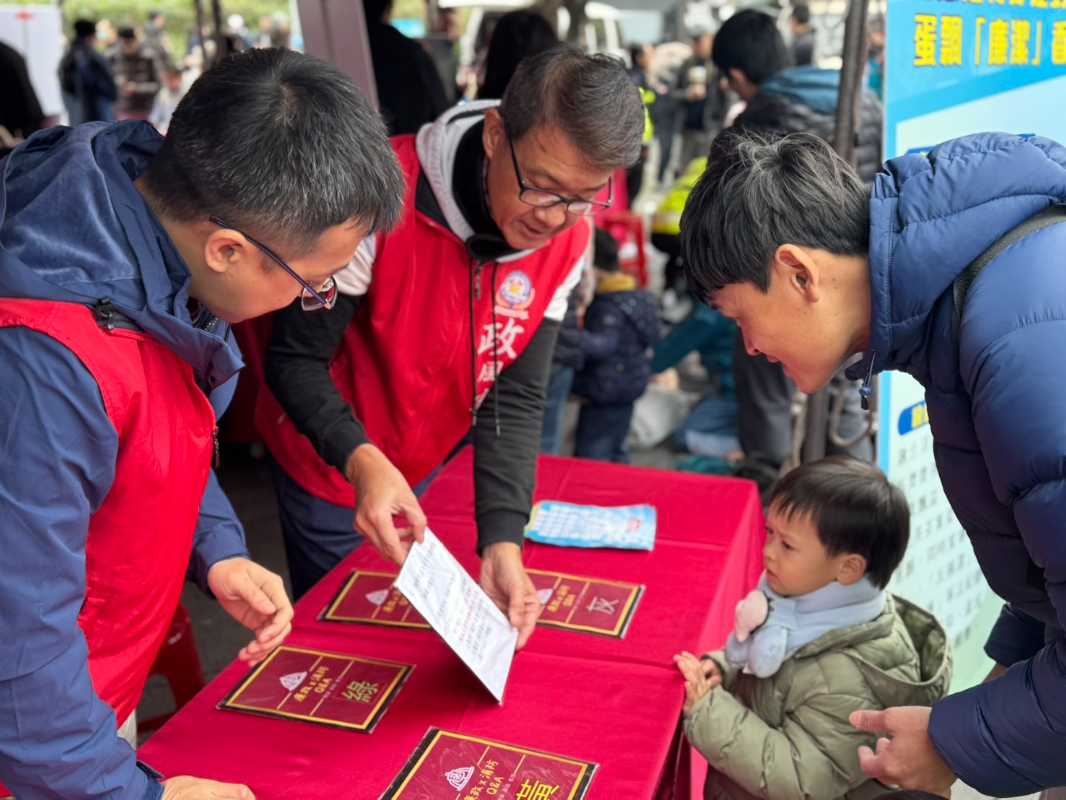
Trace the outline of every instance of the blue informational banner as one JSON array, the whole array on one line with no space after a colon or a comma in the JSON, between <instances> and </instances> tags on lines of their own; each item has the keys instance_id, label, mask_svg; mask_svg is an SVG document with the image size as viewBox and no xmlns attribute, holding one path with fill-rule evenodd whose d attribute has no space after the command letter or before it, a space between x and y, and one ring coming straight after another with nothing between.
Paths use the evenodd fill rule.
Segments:
<instances>
[{"instance_id":1,"label":"blue informational banner","mask_svg":"<svg viewBox=\"0 0 1066 800\"><path fill-rule=\"evenodd\" d=\"M892 157L965 134L989 130L1036 133L1054 138L1066 132L1063 101L1066 96L1066 0L1004 0L997 2L962 2L958 0L893 0L888 5L888 61L885 90L886 110L886 156Z\"/></svg>"},{"instance_id":2,"label":"blue informational banner","mask_svg":"<svg viewBox=\"0 0 1066 800\"><path fill-rule=\"evenodd\" d=\"M885 86L885 158L922 151L951 138L984 131L1038 134L1066 143L1066 0L892 0L888 5ZM879 466L906 492L912 511L911 545L891 589L923 605L939 617L950 635L956 654L955 689L979 683L991 665L981 649L1001 606L984 581L968 540L942 492L933 459L932 440L922 387L906 374L890 373L881 376Z\"/></svg>"}]
</instances>

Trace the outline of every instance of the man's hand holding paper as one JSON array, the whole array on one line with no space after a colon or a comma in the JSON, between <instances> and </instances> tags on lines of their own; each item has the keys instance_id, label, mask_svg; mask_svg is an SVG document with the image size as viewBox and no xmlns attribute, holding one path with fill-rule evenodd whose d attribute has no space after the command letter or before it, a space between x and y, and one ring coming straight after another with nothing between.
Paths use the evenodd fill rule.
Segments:
<instances>
[{"instance_id":1,"label":"man's hand holding paper","mask_svg":"<svg viewBox=\"0 0 1066 800\"><path fill-rule=\"evenodd\" d=\"M517 649L522 649L532 634L543 607L538 598L536 590L522 563L521 547L511 542L499 542L484 549L481 570L480 583L486 594L509 619L510 623L518 630Z\"/></svg>"},{"instance_id":2,"label":"man's hand holding paper","mask_svg":"<svg viewBox=\"0 0 1066 800\"><path fill-rule=\"evenodd\" d=\"M519 633L493 601L470 576L430 529L426 528L423 541L412 546L395 584L415 608L501 703Z\"/></svg>"}]
</instances>

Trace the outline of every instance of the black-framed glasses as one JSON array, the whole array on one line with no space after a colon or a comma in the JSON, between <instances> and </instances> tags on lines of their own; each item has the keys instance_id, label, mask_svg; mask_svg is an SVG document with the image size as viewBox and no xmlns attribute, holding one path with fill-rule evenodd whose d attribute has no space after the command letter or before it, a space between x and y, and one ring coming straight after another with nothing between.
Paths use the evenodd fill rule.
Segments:
<instances>
[{"instance_id":1,"label":"black-framed glasses","mask_svg":"<svg viewBox=\"0 0 1066 800\"><path fill-rule=\"evenodd\" d=\"M279 266L301 285L303 290L301 294L301 306L304 311L329 310L333 308L336 302L338 290L332 275L317 290L303 278L283 259L268 246L240 229L230 225L218 217L210 217L209 221L220 227L238 232Z\"/></svg>"},{"instance_id":2,"label":"black-framed glasses","mask_svg":"<svg viewBox=\"0 0 1066 800\"><path fill-rule=\"evenodd\" d=\"M608 199L603 203L582 198L571 198L532 186L526 183L521 171L517 158L512 136L507 132L507 137L514 169L519 187L519 198L523 203L538 208L547 209L563 204L568 214L583 216L588 216L599 210L609 209L613 203L613 175L608 182Z\"/></svg>"}]
</instances>

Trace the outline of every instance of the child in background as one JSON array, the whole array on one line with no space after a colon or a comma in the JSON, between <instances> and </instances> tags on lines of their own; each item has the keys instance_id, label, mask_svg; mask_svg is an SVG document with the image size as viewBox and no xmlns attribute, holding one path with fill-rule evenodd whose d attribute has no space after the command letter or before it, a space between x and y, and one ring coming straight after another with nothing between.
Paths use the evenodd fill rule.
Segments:
<instances>
[{"instance_id":1,"label":"child in background","mask_svg":"<svg viewBox=\"0 0 1066 800\"><path fill-rule=\"evenodd\" d=\"M849 457L835 456L794 469L774 489L768 508L763 576L757 589L737 606L737 626L725 649L699 659L685 651L674 658L686 681L684 723L688 738L710 763L705 799L802 798L863 800L887 796L892 790L866 777L860 769L858 747L875 745L873 737L852 727L848 715L857 710L932 704L948 693L951 663L945 632L930 614L884 590L905 552L909 535L909 513L905 497L875 466Z\"/></svg>"},{"instance_id":2,"label":"child in background","mask_svg":"<svg viewBox=\"0 0 1066 800\"><path fill-rule=\"evenodd\" d=\"M635 400L645 391L649 380L652 349L659 341L659 325L655 298L649 292L639 289L635 277L619 271L618 245L610 234L601 229L595 229L593 262L597 276L596 293L587 312L581 344L586 362L574 381L573 391L587 400L580 409L575 446L575 456L624 463L628 462L626 443Z\"/></svg>"},{"instance_id":3,"label":"child in background","mask_svg":"<svg viewBox=\"0 0 1066 800\"><path fill-rule=\"evenodd\" d=\"M657 375L672 372L676 381L675 367L694 350L699 352L700 360L712 383L712 387L690 412L686 419L672 436L678 450L730 462L739 461L742 456L738 432L735 384L732 367L734 346L737 330L735 323L703 303L698 303L686 320L677 325L657 347L651 368Z\"/></svg>"},{"instance_id":4,"label":"child in background","mask_svg":"<svg viewBox=\"0 0 1066 800\"><path fill-rule=\"evenodd\" d=\"M169 126L172 116L185 93L182 70L174 66L167 66L164 72L164 85L156 97L151 111L148 120L161 134L165 135Z\"/></svg>"}]
</instances>

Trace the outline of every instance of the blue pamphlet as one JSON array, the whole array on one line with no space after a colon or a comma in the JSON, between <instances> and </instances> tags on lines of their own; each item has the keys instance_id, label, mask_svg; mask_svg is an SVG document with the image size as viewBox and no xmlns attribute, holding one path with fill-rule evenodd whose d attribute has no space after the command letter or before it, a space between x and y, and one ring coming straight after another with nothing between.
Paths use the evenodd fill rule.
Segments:
<instances>
[{"instance_id":1,"label":"blue pamphlet","mask_svg":"<svg viewBox=\"0 0 1066 800\"><path fill-rule=\"evenodd\" d=\"M533 507L529 524L526 528L526 537L535 542L567 547L628 549L651 551L654 546L657 523L656 509L648 504L613 507L588 506L554 501L540 501Z\"/></svg>"}]
</instances>

